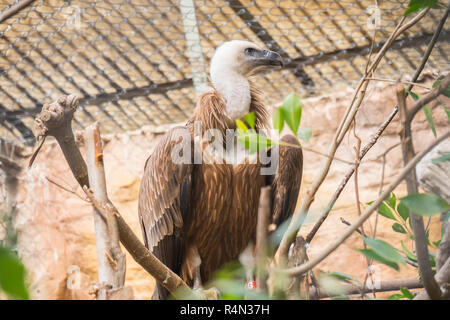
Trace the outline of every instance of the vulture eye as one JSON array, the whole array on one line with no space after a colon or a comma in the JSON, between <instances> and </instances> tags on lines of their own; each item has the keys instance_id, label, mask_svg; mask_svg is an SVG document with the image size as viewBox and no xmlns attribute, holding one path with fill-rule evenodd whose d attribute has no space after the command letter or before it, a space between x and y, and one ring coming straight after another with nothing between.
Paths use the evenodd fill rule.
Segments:
<instances>
[{"instance_id":1,"label":"vulture eye","mask_svg":"<svg viewBox=\"0 0 450 320\"><path fill-rule=\"evenodd\" d=\"M253 48L246 48L244 51L245 55L250 56L251 56L255 54L257 50Z\"/></svg>"}]
</instances>

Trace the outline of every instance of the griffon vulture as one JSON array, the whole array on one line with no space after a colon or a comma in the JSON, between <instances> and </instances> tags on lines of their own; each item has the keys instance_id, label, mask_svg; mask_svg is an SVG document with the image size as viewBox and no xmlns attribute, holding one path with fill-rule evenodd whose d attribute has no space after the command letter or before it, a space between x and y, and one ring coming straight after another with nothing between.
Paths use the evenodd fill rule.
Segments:
<instances>
[{"instance_id":1,"label":"griffon vulture","mask_svg":"<svg viewBox=\"0 0 450 320\"><path fill-rule=\"evenodd\" d=\"M247 79L261 70L283 65L279 53L265 50L250 42L234 40L223 44L216 51L211 62L210 77L214 88L199 97L193 116L184 127L173 128L163 136L146 163L139 194L139 215L146 247L192 287L195 279L205 282L209 280L213 272L239 255L256 236L257 215L261 186L272 185L272 206L271 223L278 225L291 215L296 205L302 172L302 153L300 148L281 147L277 150L279 155L278 166L274 173L269 175L261 175L262 161L250 161L248 152L238 160L226 157L222 163L198 163L191 161L184 163L174 162L171 156L180 141L179 130L185 130L192 139L189 148L201 151L202 156L211 151L209 144L197 139L194 128L196 121L201 123L201 134L210 129L217 129L225 135L226 129L236 129L235 121L250 112L254 111L256 129L269 129L268 114L259 91ZM168 291L158 283L152 299L167 299ZM287 135L281 139L297 144L295 137Z\"/></svg>"}]
</instances>

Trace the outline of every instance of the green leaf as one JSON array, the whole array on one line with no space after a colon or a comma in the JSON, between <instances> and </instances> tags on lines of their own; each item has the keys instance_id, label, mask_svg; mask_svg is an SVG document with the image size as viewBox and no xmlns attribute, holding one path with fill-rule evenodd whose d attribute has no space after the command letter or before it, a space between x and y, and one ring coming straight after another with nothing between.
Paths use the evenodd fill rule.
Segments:
<instances>
[{"instance_id":1,"label":"green leaf","mask_svg":"<svg viewBox=\"0 0 450 320\"><path fill-rule=\"evenodd\" d=\"M250 153L254 153L260 150L264 150L270 147L274 144L274 142L263 135L261 135L252 130L247 132L239 131L239 133L238 140L240 144L244 146L247 149L249 149Z\"/></svg>"},{"instance_id":2,"label":"green leaf","mask_svg":"<svg viewBox=\"0 0 450 320\"><path fill-rule=\"evenodd\" d=\"M339 296L332 297L329 299L334 300L349 300L349 297L346 295L341 295Z\"/></svg>"},{"instance_id":3,"label":"green leaf","mask_svg":"<svg viewBox=\"0 0 450 320\"><path fill-rule=\"evenodd\" d=\"M312 135L312 130L310 128L302 127L301 129L300 127L298 134L298 138L306 142L308 142L310 139Z\"/></svg>"},{"instance_id":4,"label":"green leaf","mask_svg":"<svg viewBox=\"0 0 450 320\"><path fill-rule=\"evenodd\" d=\"M244 115L244 118L245 120L252 129L255 129L255 121L256 119L255 114L254 112L250 112L250 113Z\"/></svg>"},{"instance_id":5,"label":"green leaf","mask_svg":"<svg viewBox=\"0 0 450 320\"><path fill-rule=\"evenodd\" d=\"M406 234L407 232L404 228L403 226L398 223L394 223L392 226L392 229L396 232Z\"/></svg>"},{"instance_id":6,"label":"green leaf","mask_svg":"<svg viewBox=\"0 0 450 320\"><path fill-rule=\"evenodd\" d=\"M405 264L405 260L404 260L403 256L398 253L397 250L388 243L382 240L373 238L363 237L365 243L372 248L373 251L380 256L389 261L394 263L398 263Z\"/></svg>"},{"instance_id":7,"label":"green leaf","mask_svg":"<svg viewBox=\"0 0 450 320\"><path fill-rule=\"evenodd\" d=\"M378 212L383 216L390 219L395 220L396 220L394 215L390 208L387 204L386 201L383 201L380 205L378 209Z\"/></svg>"},{"instance_id":8,"label":"green leaf","mask_svg":"<svg viewBox=\"0 0 450 320\"><path fill-rule=\"evenodd\" d=\"M338 272L331 272L327 274L340 280L347 281L347 282L351 281L360 282L356 278L350 275L344 273Z\"/></svg>"},{"instance_id":9,"label":"green leaf","mask_svg":"<svg viewBox=\"0 0 450 320\"><path fill-rule=\"evenodd\" d=\"M15 254L10 250L4 247L0 247L0 288L8 295L15 299L19 299L26 300L29 298L28 293L25 282L25 269L23 265Z\"/></svg>"},{"instance_id":10,"label":"green leaf","mask_svg":"<svg viewBox=\"0 0 450 320\"><path fill-rule=\"evenodd\" d=\"M435 9L439 9L443 6L439 4L438 0L410 0L407 10L405 11L403 15L406 16L410 14L418 11L424 8L429 7Z\"/></svg>"},{"instance_id":11,"label":"green leaf","mask_svg":"<svg viewBox=\"0 0 450 320\"><path fill-rule=\"evenodd\" d=\"M442 220L443 222L447 222L450 221L450 212L447 212L443 219Z\"/></svg>"},{"instance_id":12,"label":"green leaf","mask_svg":"<svg viewBox=\"0 0 450 320\"><path fill-rule=\"evenodd\" d=\"M444 96L449 97L450 97L450 86L448 86L442 93ZM433 83L432 88L434 89L440 84L442 80L437 80Z\"/></svg>"},{"instance_id":13,"label":"green leaf","mask_svg":"<svg viewBox=\"0 0 450 320\"><path fill-rule=\"evenodd\" d=\"M428 246L431 246L431 243L429 239L429 231L431 230L427 229L426 232L425 237L426 235L426 241Z\"/></svg>"},{"instance_id":14,"label":"green leaf","mask_svg":"<svg viewBox=\"0 0 450 320\"><path fill-rule=\"evenodd\" d=\"M444 200L438 196L431 194L413 194L400 199L403 204L410 210L419 215L428 217L450 210L450 205Z\"/></svg>"},{"instance_id":15,"label":"green leaf","mask_svg":"<svg viewBox=\"0 0 450 320\"><path fill-rule=\"evenodd\" d=\"M415 296L415 294L413 294L406 288L400 288L400 290L404 297L410 300L412 300Z\"/></svg>"},{"instance_id":16,"label":"green leaf","mask_svg":"<svg viewBox=\"0 0 450 320\"><path fill-rule=\"evenodd\" d=\"M426 117L428 123L432 131L434 136L437 137L436 131L433 119L431 110L429 106L427 105L425 105L422 109Z\"/></svg>"},{"instance_id":17,"label":"green leaf","mask_svg":"<svg viewBox=\"0 0 450 320\"><path fill-rule=\"evenodd\" d=\"M430 265L432 268L436 266L435 258L434 257L432 253L430 251L429 254L429 259Z\"/></svg>"},{"instance_id":18,"label":"green leaf","mask_svg":"<svg viewBox=\"0 0 450 320\"><path fill-rule=\"evenodd\" d=\"M336 296L340 296L345 294L346 290L344 284L338 278L333 276L329 276L328 274L323 273L318 275L317 279L320 287L322 291L326 292L331 295Z\"/></svg>"},{"instance_id":19,"label":"green leaf","mask_svg":"<svg viewBox=\"0 0 450 320\"><path fill-rule=\"evenodd\" d=\"M409 250L408 250L403 242L404 241L401 241L402 251L405 253L406 257L413 261L417 261L417 257Z\"/></svg>"},{"instance_id":20,"label":"green leaf","mask_svg":"<svg viewBox=\"0 0 450 320\"><path fill-rule=\"evenodd\" d=\"M392 209L395 209L396 205L397 199L396 195L393 192L389 198L388 198L387 202Z\"/></svg>"},{"instance_id":21,"label":"green leaf","mask_svg":"<svg viewBox=\"0 0 450 320\"><path fill-rule=\"evenodd\" d=\"M280 134L283 129L284 125L284 120L283 113L280 106L280 108L277 108L277 109L273 115L273 116L272 120L274 129L276 129Z\"/></svg>"},{"instance_id":22,"label":"green leaf","mask_svg":"<svg viewBox=\"0 0 450 320\"><path fill-rule=\"evenodd\" d=\"M425 5L424 5L423 1L414 0L410 0L407 10L405 11L403 15L406 16L414 12L416 12L423 8L424 8Z\"/></svg>"},{"instance_id":23,"label":"green leaf","mask_svg":"<svg viewBox=\"0 0 450 320\"><path fill-rule=\"evenodd\" d=\"M437 137L436 131L433 119L431 110L428 105L425 105L422 109L425 115L431 129L435 137ZM419 95L411 91L407 91L415 101L418 101L420 99Z\"/></svg>"},{"instance_id":24,"label":"green leaf","mask_svg":"<svg viewBox=\"0 0 450 320\"><path fill-rule=\"evenodd\" d=\"M236 120L235 120L238 130L240 129L241 130L244 132L247 132L248 130L248 129L244 122L238 119Z\"/></svg>"},{"instance_id":25,"label":"green leaf","mask_svg":"<svg viewBox=\"0 0 450 320\"><path fill-rule=\"evenodd\" d=\"M432 163L435 164L447 161L450 161L450 153L444 153L443 155L437 158L432 160Z\"/></svg>"},{"instance_id":26,"label":"green leaf","mask_svg":"<svg viewBox=\"0 0 450 320\"><path fill-rule=\"evenodd\" d=\"M418 101L420 99L419 95L414 93L414 92L407 90L407 93L414 99L412 100Z\"/></svg>"},{"instance_id":27,"label":"green leaf","mask_svg":"<svg viewBox=\"0 0 450 320\"><path fill-rule=\"evenodd\" d=\"M433 244L436 248L440 245L441 241L442 240L439 240L431 242L433 243Z\"/></svg>"},{"instance_id":28,"label":"green leaf","mask_svg":"<svg viewBox=\"0 0 450 320\"><path fill-rule=\"evenodd\" d=\"M400 202L397 207L397 211L404 221L406 221L408 219L409 215L409 211L407 207L401 202Z\"/></svg>"},{"instance_id":29,"label":"green leaf","mask_svg":"<svg viewBox=\"0 0 450 320\"><path fill-rule=\"evenodd\" d=\"M450 121L450 110L445 106L447 105L442 104L442 108L443 107L449 121Z\"/></svg>"},{"instance_id":30,"label":"green leaf","mask_svg":"<svg viewBox=\"0 0 450 320\"><path fill-rule=\"evenodd\" d=\"M405 297L404 296L403 294L394 294L390 296L389 295L388 300L399 300Z\"/></svg>"},{"instance_id":31,"label":"green leaf","mask_svg":"<svg viewBox=\"0 0 450 320\"><path fill-rule=\"evenodd\" d=\"M291 93L288 97L285 98L281 107L284 119L296 137L301 120L302 108L301 103L299 97L295 93Z\"/></svg>"},{"instance_id":32,"label":"green leaf","mask_svg":"<svg viewBox=\"0 0 450 320\"><path fill-rule=\"evenodd\" d=\"M400 269L399 268L398 264L385 259L381 256L377 254L374 250L370 249L357 249L358 251L370 259L377 261L386 265L398 271Z\"/></svg>"}]
</instances>

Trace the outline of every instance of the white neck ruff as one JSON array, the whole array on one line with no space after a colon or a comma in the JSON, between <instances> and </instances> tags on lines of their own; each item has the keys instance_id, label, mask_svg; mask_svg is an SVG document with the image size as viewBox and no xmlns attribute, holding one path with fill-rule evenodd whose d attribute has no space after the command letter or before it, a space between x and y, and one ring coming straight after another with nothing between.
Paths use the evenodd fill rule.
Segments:
<instances>
[{"instance_id":1,"label":"white neck ruff","mask_svg":"<svg viewBox=\"0 0 450 320\"><path fill-rule=\"evenodd\" d=\"M247 79L241 75L233 71L223 72L211 72L212 83L216 89L223 97L226 103L226 112L228 117L233 120L239 119L249 112L251 100L250 85Z\"/></svg>"}]
</instances>

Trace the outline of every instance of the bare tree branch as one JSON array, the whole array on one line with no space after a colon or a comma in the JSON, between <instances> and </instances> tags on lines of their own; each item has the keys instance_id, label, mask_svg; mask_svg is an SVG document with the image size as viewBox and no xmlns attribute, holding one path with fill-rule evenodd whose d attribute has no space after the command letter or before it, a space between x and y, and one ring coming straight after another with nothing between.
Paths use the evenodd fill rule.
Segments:
<instances>
[{"instance_id":1,"label":"bare tree branch","mask_svg":"<svg viewBox=\"0 0 450 320\"><path fill-rule=\"evenodd\" d=\"M267 237L269 222L269 218L271 210L270 196L271 190L270 185L265 187L261 188L258 211L257 229L256 238L256 281L258 290L266 290L267 288L266 282L267 278Z\"/></svg>"},{"instance_id":2,"label":"bare tree branch","mask_svg":"<svg viewBox=\"0 0 450 320\"><path fill-rule=\"evenodd\" d=\"M1 13L0 14L0 23L13 16L29 5L36 0L22 0L15 5L6 10Z\"/></svg>"},{"instance_id":3,"label":"bare tree branch","mask_svg":"<svg viewBox=\"0 0 450 320\"><path fill-rule=\"evenodd\" d=\"M73 194L79 198L80 199L86 202L90 202L86 199L88 198L83 198L81 195L76 192L74 188L69 189L69 188L64 186L58 182L54 180L54 179L47 176L45 176L46 180L65 191Z\"/></svg>"},{"instance_id":4,"label":"bare tree branch","mask_svg":"<svg viewBox=\"0 0 450 320\"><path fill-rule=\"evenodd\" d=\"M406 84L418 87L421 87L428 90L431 90L431 88L425 85L423 85L419 83L407 81L403 81L392 79L378 78L373 77L369 78L365 78L368 80L375 81L387 82L394 83L399 83Z\"/></svg>"},{"instance_id":5,"label":"bare tree branch","mask_svg":"<svg viewBox=\"0 0 450 320\"><path fill-rule=\"evenodd\" d=\"M441 299L441 291L433 276L430 263L425 231L424 225L422 217L415 214L414 212L410 211L410 220L414 235L417 259L419 266L419 271L425 287L429 295L434 299ZM402 129L400 132L403 160L405 166L414 156L414 152L411 131L411 124L409 114L406 107L406 93L404 88L400 87L397 91L397 99L399 110L400 121L402 125ZM415 170L411 170L405 177L408 195L418 193L418 185ZM424 100L425 97L418 101Z\"/></svg>"},{"instance_id":6,"label":"bare tree branch","mask_svg":"<svg viewBox=\"0 0 450 320\"><path fill-rule=\"evenodd\" d=\"M442 268L446 261L450 259L450 221L445 221L447 222L443 222L442 229L443 227L443 235L441 241L439 245L437 254L436 255L436 267L438 272L439 272L441 268Z\"/></svg>"},{"instance_id":7,"label":"bare tree branch","mask_svg":"<svg viewBox=\"0 0 450 320\"><path fill-rule=\"evenodd\" d=\"M435 276L435 280L438 284L440 286L444 287L444 292L443 299L449 299L450 297L450 289L449 285L450 281L450 259L447 259L446 263L440 269ZM430 298L428 295L426 290L422 290L414 299L415 300L429 300Z\"/></svg>"},{"instance_id":8,"label":"bare tree branch","mask_svg":"<svg viewBox=\"0 0 450 320\"><path fill-rule=\"evenodd\" d=\"M345 295L351 295L364 293L368 293L372 291L379 292L383 292L396 291L402 288L411 289L424 288L419 279L415 278L408 278L406 279L397 279L380 281L371 288L364 288L360 285L350 284L344 285L344 289ZM321 290L319 297L320 299L329 298L337 295L329 294L325 291Z\"/></svg>"}]
</instances>

